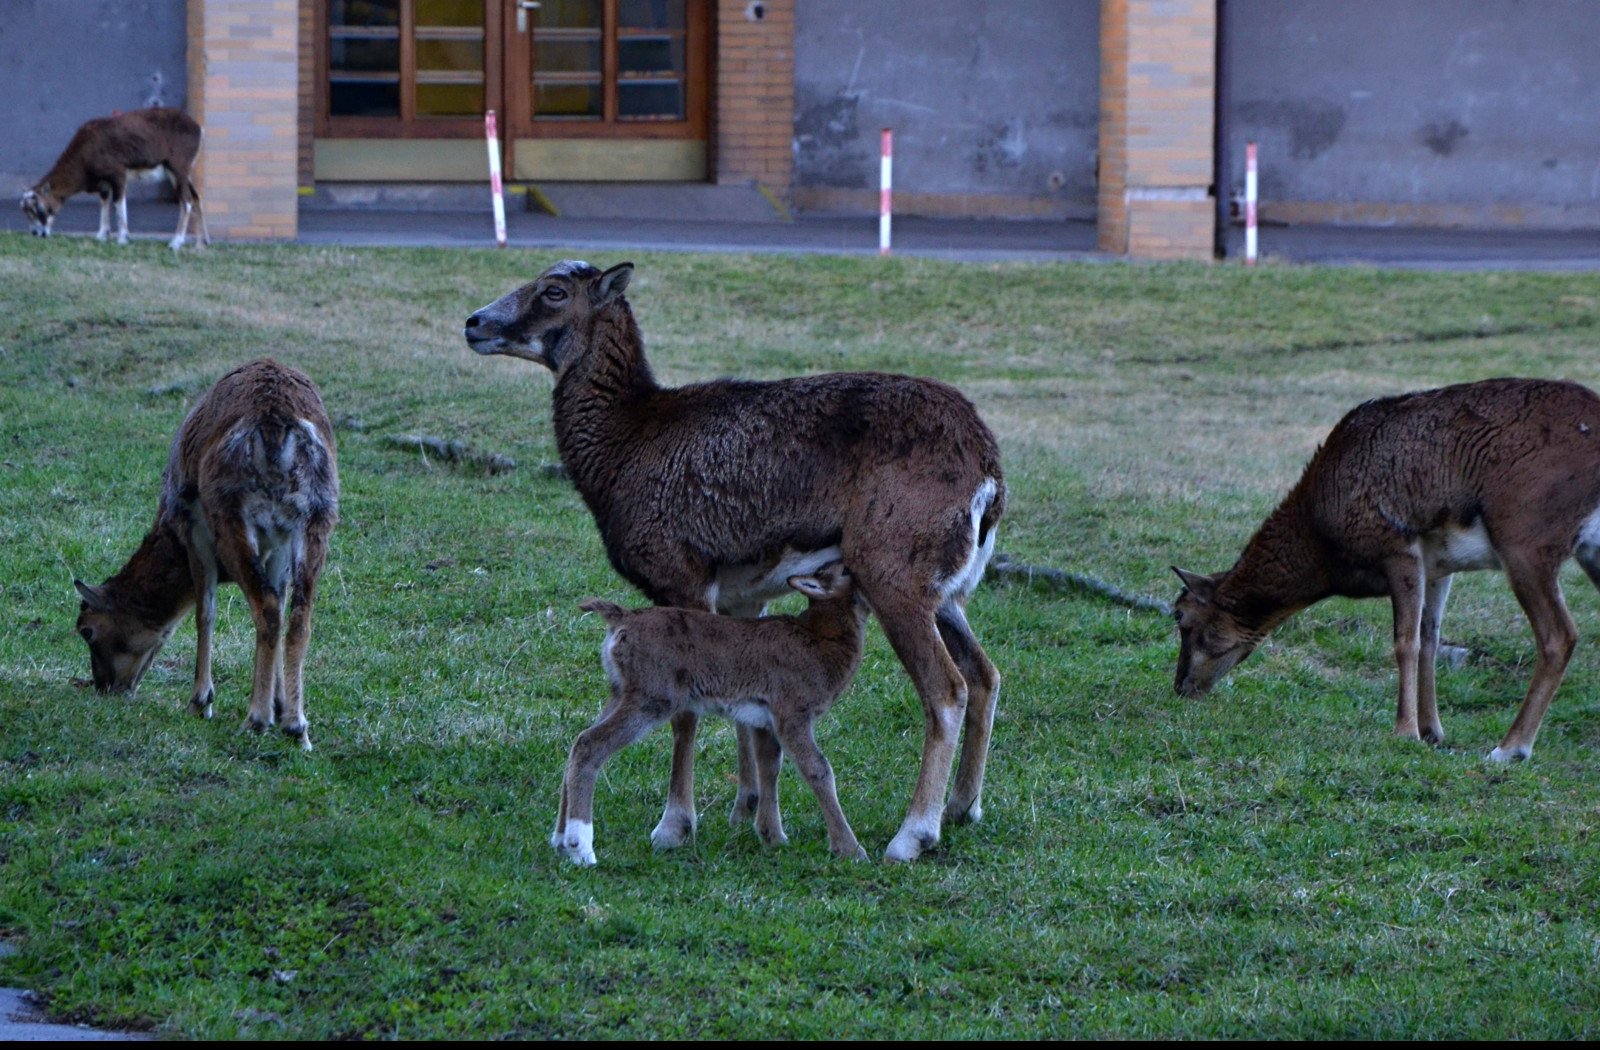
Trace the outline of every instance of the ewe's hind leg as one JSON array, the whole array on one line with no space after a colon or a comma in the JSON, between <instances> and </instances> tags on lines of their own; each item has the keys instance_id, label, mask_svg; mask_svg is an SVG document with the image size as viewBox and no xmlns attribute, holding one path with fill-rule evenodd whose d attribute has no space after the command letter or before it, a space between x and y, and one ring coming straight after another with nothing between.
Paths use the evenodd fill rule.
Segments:
<instances>
[{"instance_id":1,"label":"ewe's hind leg","mask_svg":"<svg viewBox=\"0 0 1600 1050\"><path fill-rule=\"evenodd\" d=\"M1420 555L1413 551L1388 560L1384 567L1390 590L1393 614L1393 649L1398 671L1398 692L1395 735L1403 738L1420 739L1417 718L1417 672L1424 598L1424 572Z\"/></svg>"},{"instance_id":2,"label":"ewe's hind leg","mask_svg":"<svg viewBox=\"0 0 1600 1050\"><path fill-rule=\"evenodd\" d=\"M255 660L246 726L259 731L273 724L275 719L273 699L277 679L283 630L282 595L274 586L252 542L239 529L221 527L231 519L228 514L214 509L209 515L221 563L232 567L250 608L256 631Z\"/></svg>"},{"instance_id":3,"label":"ewe's hind leg","mask_svg":"<svg viewBox=\"0 0 1600 1050\"><path fill-rule=\"evenodd\" d=\"M298 739L303 750L311 751L304 699L303 668L309 644L317 583L326 555L326 534L318 535L315 529L308 529L300 562L295 566L290 615L286 640L284 665L279 679L281 706L280 716L282 732Z\"/></svg>"},{"instance_id":4,"label":"ewe's hind leg","mask_svg":"<svg viewBox=\"0 0 1600 1050\"><path fill-rule=\"evenodd\" d=\"M1453 576L1426 581L1420 629L1420 644L1418 660L1417 716L1420 735L1423 740L1436 744L1444 743L1444 733L1437 706L1437 655L1440 642L1440 629L1453 578Z\"/></svg>"},{"instance_id":5,"label":"ewe's hind leg","mask_svg":"<svg viewBox=\"0 0 1600 1050\"><path fill-rule=\"evenodd\" d=\"M573 862L585 866L597 863L593 848L593 792L599 770L610 757L638 739L660 722L643 714L640 695L630 693L616 693L598 720L578 737L572 747L562 786L562 801L552 845L566 853Z\"/></svg>"},{"instance_id":6,"label":"ewe's hind leg","mask_svg":"<svg viewBox=\"0 0 1600 1050\"><path fill-rule=\"evenodd\" d=\"M108 190L102 189L99 195L101 205L99 227L95 238L102 243L108 241L111 224L111 217L112 199Z\"/></svg>"},{"instance_id":7,"label":"ewe's hind leg","mask_svg":"<svg viewBox=\"0 0 1600 1050\"><path fill-rule=\"evenodd\" d=\"M981 796L1001 677L972 633L964 614L963 599L950 599L937 611L936 622L940 636L966 683L968 692L961 752L950 800L945 812L945 822L977 822L982 816Z\"/></svg>"},{"instance_id":8,"label":"ewe's hind leg","mask_svg":"<svg viewBox=\"0 0 1600 1050\"><path fill-rule=\"evenodd\" d=\"M889 861L911 861L938 841L946 793L967 698L966 683L942 641L928 596L897 594L892 581L863 578L857 574L889 642L909 674L923 704L925 733L920 770L906 818L885 853Z\"/></svg>"},{"instance_id":9,"label":"ewe's hind leg","mask_svg":"<svg viewBox=\"0 0 1600 1050\"><path fill-rule=\"evenodd\" d=\"M1527 695L1505 738L1487 757L1500 763L1529 757L1544 715L1561 680L1576 644L1577 631L1563 601L1557 576L1558 564L1546 564L1537 556L1510 555L1503 558L1508 579L1532 626L1537 648L1536 665Z\"/></svg>"}]
</instances>

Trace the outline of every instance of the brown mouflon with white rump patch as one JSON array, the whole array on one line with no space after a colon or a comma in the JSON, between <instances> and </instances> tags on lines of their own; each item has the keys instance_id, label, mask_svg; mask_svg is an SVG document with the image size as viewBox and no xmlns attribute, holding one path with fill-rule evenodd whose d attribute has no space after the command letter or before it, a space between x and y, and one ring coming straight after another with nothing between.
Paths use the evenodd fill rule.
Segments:
<instances>
[{"instance_id":1,"label":"brown mouflon with white rump patch","mask_svg":"<svg viewBox=\"0 0 1600 1050\"><path fill-rule=\"evenodd\" d=\"M153 107L88 121L80 127L47 176L22 196L21 205L35 236L50 236L55 216L67 199L79 193L96 193L102 202L98 240L105 241L109 237L111 207L116 206L119 222L118 244L128 243L126 188L130 174L163 171L173 184L178 195L180 211L178 227L168 245L175 251L182 247L193 214L198 216L202 243L209 243L203 208L191 175L203 136L202 128L182 110Z\"/></svg>"},{"instance_id":2,"label":"brown mouflon with white rump patch","mask_svg":"<svg viewBox=\"0 0 1600 1050\"><path fill-rule=\"evenodd\" d=\"M832 769L816 743L813 726L845 690L860 663L864 627L869 611L844 565L837 560L786 582L811 600L801 615L738 619L698 610L664 607L629 609L593 598L580 603L581 610L600 614L610 627L601 655L611 686L611 697L598 720L575 740L563 780L553 844L580 865L594 864L592 805L597 772L611 756L679 712L718 713L768 731L758 739L771 742L772 751L759 757L760 799L754 827L767 844L786 844L778 803L777 780L784 751L816 794L823 811L832 852L839 857L866 858L838 803Z\"/></svg>"},{"instance_id":3,"label":"brown mouflon with white rump patch","mask_svg":"<svg viewBox=\"0 0 1600 1050\"><path fill-rule=\"evenodd\" d=\"M123 569L97 588L74 580L82 602L76 629L89 645L94 688L102 692L133 692L157 653L192 605L196 607L197 657L191 712L211 718L214 695L211 665L216 586L236 581L248 600L256 631L255 662L247 724L258 731L276 722L310 751L301 680L316 588L337 514L338 482L334 433L317 388L305 374L270 360L258 360L224 375L199 401L184 420L172 444L154 525ZM283 621L285 604L290 604L286 642Z\"/></svg>"},{"instance_id":4,"label":"brown mouflon with white rump patch","mask_svg":"<svg viewBox=\"0 0 1600 1050\"><path fill-rule=\"evenodd\" d=\"M656 604L751 616L785 591L784 580L843 558L921 696L926 722L921 768L906 819L887 850L889 860L909 861L938 840L942 818L972 821L981 816L981 790L1000 678L967 624L964 608L992 553L1006 494L996 441L969 401L953 388L932 380L877 373L828 374L766 382L724 380L676 388L656 384L625 291L633 268L627 262L605 271L569 260L468 317L464 336L474 351L533 360L554 372L554 435L566 469L593 514L613 567ZM673 716L673 770L666 809L652 837L659 848L675 848L694 831L693 750L696 715L687 709ZM741 726L735 821L752 818L758 806L757 753L775 748L762 729ZM948 808L944 805L959 734L961 758Z\"/></svg>"},{"instance_id":5,"label":"brown mouflon with white rump patch","mask_svg":"<svg viewBox=\"0 0 1600 1050\"><path fill-rule=\"evenodd\" d=\"M1435 668L1440 624L1454 572L1503 568L1535 635L1537 659L1527 696L1507 735L1488 757L1499 762L1530 756L1539 726L1575 647L1576 631L1557 582L1562 562L1573 556L1600 587L1600 396L1577 383L1505 377L1369 401L1337 423L1293 490L1261 527L1230 571L1208 576L1176 569L1185 586L1174 608L1181 642L1174 688L1183 696L1202 696L1288 616L1328 596L1391 597L1394 615L1394 649L1400 678L1395 734L1441 742L1444 736L1437 710Z\"/></svg>"}]
</instances>

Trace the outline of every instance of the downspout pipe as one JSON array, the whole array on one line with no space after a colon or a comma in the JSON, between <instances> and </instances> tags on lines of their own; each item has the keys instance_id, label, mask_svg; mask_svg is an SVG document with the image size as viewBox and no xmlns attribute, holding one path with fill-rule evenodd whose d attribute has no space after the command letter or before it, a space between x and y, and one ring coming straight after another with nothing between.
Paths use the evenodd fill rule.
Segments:
<instances>
[{"instance_id":1,"label":"downspout pipe","mask_svg":"<svg viewBox=\"0 0 1600 1050\"><path fill-rule=\"evenodd\" d=\"M1214 255L1218 260L1228 257L1228 242L1231 225L1231 167L1229 153L1229 117L1231 93L1231 77L1229 67L1229 0L1215 0L1215 30L1213 150L1213 193L1215 208L1214 233Z\"/></svg>"}]
</instances>

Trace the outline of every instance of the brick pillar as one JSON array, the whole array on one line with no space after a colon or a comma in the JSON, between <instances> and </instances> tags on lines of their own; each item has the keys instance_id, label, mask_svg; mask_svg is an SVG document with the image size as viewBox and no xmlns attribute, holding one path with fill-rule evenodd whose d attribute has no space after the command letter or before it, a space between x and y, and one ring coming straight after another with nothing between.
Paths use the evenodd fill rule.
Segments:
<instances>
[{"instance_id":1,"label":"brick pillar","mask_svg":"<svg viewBox=\"0 0 1600 1050\"><path fill-rule=\"evenodd\" d=\"M716 183L723 184L754 180L786 200L791 194L793 179L794 96L794 0L764 0L764 17L756 21L747 16L752 7L744 0L717 0L713 152Z\"/></svg>"},{"instance_id":2,"label":"brick pillar","mask_svg":"<svg viewBox=\"0 0 1600 1050\"><path fill-rule=\"evenodd\" d=\"M1215 0L1101 0L1101 98L1098 233L1101 251L1155 259L1210 259L1213 251L1214 207L1207 193L1212 180Z\"/></svg>"},{"instance_id":3,"label":"brick pillar","mask_svg":"<svg viewBox=\"0 0 1600 1050\"><path fill-rule=\"evenodd\" d=\"M205 128L198 179L210 233L216 239L293 239L297 231L297 182L300 7L298 0L188 0L189 111Z\"/></svg>"}]
</instances>

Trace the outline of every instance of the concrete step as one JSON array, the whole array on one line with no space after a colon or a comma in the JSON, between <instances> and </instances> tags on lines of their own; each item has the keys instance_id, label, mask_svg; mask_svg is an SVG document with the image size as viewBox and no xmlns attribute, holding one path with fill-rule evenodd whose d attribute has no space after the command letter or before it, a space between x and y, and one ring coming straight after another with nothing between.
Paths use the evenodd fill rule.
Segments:
<instances>
[{"instance_id":1,"label":"concrete step","mask_svg":"<svg viewBox=\"0 0 1600 1050\"><path fill-rule=\"evenodd\" d=\"M785 208L754 183L719 185L694 183L547 183L507 185L506 210L528 210L573 219L710 221L750 223L793 221ZM418 212L491 212L492 203L488 185L469 183L324 183L299 197L301 209Z\"/></svg>"}]
</instances>

